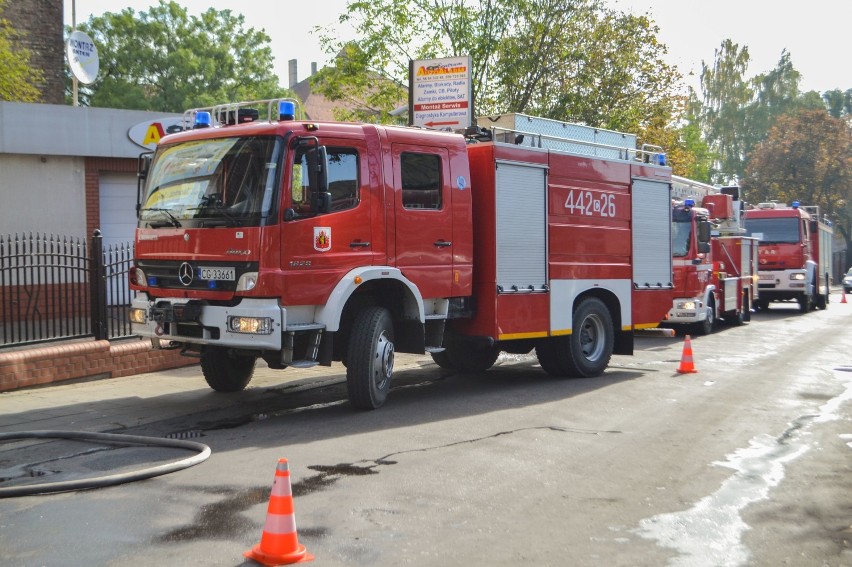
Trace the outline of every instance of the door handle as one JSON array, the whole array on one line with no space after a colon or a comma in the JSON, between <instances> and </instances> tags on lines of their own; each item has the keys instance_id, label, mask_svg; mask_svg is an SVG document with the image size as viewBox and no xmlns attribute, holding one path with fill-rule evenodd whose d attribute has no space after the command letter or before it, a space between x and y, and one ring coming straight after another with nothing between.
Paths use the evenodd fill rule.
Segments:
<instances>
[{"instance_id":1,"label":"door handle","mask_svg":"<svg viewBox=\"0 0 852 567\"><path fill-rule=\"evenodd\" d=\"M367 248L365 247L370 247L370 242L352 241L349 245L350 247L355 248L362 247Z\"/></svg>"},{"instance_id":2,"label":"door handle","mask_svg":"<svg viewBox=\"0 0 852 567\"><path fill-rule=\"evenodd\" d=\"M442 240L438 240L433 244L437 247L448 247L452 245L452 244L453 243Z\"/></svg>"}]
</instances>

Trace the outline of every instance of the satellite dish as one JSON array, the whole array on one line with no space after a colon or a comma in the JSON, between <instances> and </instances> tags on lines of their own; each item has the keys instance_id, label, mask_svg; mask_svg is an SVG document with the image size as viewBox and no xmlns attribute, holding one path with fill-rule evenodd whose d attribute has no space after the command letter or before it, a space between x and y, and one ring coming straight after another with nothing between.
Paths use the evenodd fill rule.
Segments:
<instances>
[{"instance_id":1,"label":"satellite dish","mask_svg":"<svg viewBox=\"0 0 852 567\"><path fill-rule=\"evenodd\" d=\"M90 84L94 82L97 77L99 69L99 62L97 49L93 41L86 33L79 31L75 31L70 34L66 44L66 53L69 66L72 73L77 80L84 84Z\"/></svg>"}]
</instances>

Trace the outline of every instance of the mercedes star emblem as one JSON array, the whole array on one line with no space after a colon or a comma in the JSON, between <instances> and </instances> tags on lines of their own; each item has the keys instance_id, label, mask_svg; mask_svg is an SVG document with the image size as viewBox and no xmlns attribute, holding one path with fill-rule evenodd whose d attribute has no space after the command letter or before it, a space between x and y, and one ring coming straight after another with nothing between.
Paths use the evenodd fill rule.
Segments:
<instances>
[{"instance_id":1,"label":"mercedes star emblem","mask_svg":"<svg viewBox=\"0 0 852 567\"><path fill-rule=\"evenodd\" d=\"M181 283L185 286L189 286L193 282L194 275L192 267L188 262L185 262L180 265L178 272L178 277Z\"/></svg>"}]
</instances>

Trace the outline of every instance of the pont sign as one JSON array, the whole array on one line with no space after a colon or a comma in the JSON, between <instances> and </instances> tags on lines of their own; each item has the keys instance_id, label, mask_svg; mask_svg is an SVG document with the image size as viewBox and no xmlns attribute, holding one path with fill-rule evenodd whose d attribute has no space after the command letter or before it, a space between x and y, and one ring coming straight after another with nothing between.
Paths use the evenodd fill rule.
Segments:
<instances>
[{"instance_id":1,"label":"pont sign","mask_svg":"<svg viewBox=\"0 0 852 567\"><path fill-rule=\"evenodd\" d=\"M66 43L66 55L71 72L78 81L84 84L90 84L94 82L97 77L99 70L99 61L97 49L95 43L86 33L79 31L74 31L70 35Z\"/></svg>"}]
</instances>

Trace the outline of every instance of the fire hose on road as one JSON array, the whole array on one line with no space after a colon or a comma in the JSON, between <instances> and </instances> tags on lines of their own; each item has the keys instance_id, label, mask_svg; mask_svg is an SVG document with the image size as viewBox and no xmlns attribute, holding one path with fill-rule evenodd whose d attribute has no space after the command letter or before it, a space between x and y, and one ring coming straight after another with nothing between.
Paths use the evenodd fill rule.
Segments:
<instances>
[{"instance_id":1,"label":"fire hose on road","mask_svg":"<svg viewBox=\"0 0 852 567\"><path fill-rule=\"evenodd\" d=\"M37 430L7 433L0 433L0 443L11 440L22 439L66 439L82 441L87 440L120 445L136 445L184 449L198 451L197 455L176 461L139 470L85 479L0 488L0 498L14 497L99 488L145 479L178 471L198 464L210 457L211 449L204 444L184 440L115 434L51 430Z\"/></svg>"}]
</instances>

